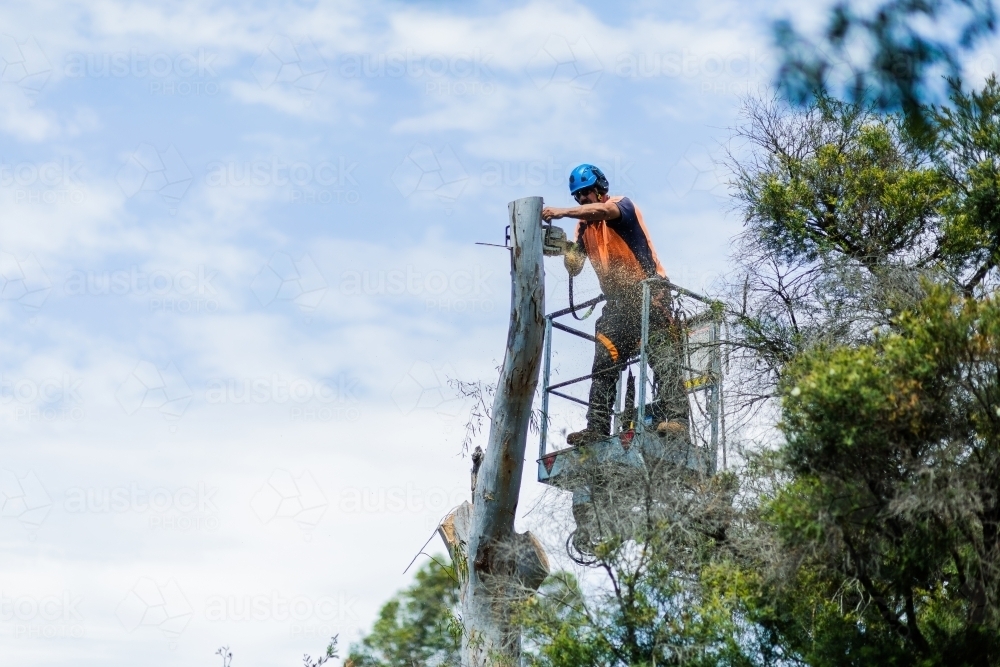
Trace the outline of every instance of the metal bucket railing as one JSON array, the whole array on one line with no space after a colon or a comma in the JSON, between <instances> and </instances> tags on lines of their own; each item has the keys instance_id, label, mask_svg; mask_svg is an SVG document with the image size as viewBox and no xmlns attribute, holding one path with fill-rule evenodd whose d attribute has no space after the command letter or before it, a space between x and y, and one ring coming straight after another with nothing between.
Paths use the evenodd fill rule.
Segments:
<instances>
[{"instance_id":1,"label":"metal bucket railing","mask_svg":"<svg viewBox=\"0 0 1000 667\"><path fill-rule=\"evenodd\" d=\"M653 285L669 288L681 314L681 338L684 380L689 399L693 403L692 418L698 415L705 428L704 439L710 458L709 473L716 471L720 439L724 440L721 421L723 404L722 387L721 319L710 299L660 278L652 278L642 282L642 310L639 354L599 373L618 372L615 405L612 417L611 439L626 431L621 417L633 406L624 406L623 372L638 363L638 382L634 431L640 435L652 425L647 423L647 395L649 388L649 346L651 296ZM585 406L589 403L562 390L567 387L593 379L593 373L551 384L551 364L554 329L597 343L597 338L556 320L562 317L605 301L603 294L587 301L546 315L545 322L539 453L539 462L563 450L548 451L548 438L550 418L550 395ZM699 312L688 314L685 309L684 299L691 299L702 306Z\"/></svg>"}]
</instances>

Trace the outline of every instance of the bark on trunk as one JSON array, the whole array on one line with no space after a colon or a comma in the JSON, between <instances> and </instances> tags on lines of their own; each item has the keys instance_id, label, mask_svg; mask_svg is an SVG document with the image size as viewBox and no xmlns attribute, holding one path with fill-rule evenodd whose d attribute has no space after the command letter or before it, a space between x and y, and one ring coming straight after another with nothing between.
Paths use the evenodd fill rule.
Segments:
<instances>
[{"instance_id":1,"label":"bark on trunk","mask_svg":"<svg viewBox=\"0 0 1000 667\"><path fill-rule=\"evenodd\" d=\"M489 667L520 664L520 634L510 618L515 602L538 587L548 573L548 563L540 544L530 533L515 535L514 526L531 408L539 374L544 328L544 275L542 245L541 197L528 197L509 204L512 245L512 301L506 353L492 409L489 441L475 485L472 504L465 503L444 522L438 531L448 545L460 576L464 667Z\"/></svg>"}]
</instances>

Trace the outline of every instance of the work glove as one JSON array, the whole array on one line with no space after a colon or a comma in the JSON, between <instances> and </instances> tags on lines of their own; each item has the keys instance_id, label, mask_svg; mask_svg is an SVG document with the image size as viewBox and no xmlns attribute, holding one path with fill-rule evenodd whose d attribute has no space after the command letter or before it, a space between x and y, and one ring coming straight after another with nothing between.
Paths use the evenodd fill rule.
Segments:
<instances>
[{"instance_id":1,"label":"work glove","mask_svg":"<svg viewBox=\"0 0 1000 667\"><path fill-rule=\"evenodd\" d=\"M568 241L565 231L561 228L553 225L546 225L544 228L543 252L545 256L560 256L565 255L574 244Z\"/></svg>"}]
</instances>

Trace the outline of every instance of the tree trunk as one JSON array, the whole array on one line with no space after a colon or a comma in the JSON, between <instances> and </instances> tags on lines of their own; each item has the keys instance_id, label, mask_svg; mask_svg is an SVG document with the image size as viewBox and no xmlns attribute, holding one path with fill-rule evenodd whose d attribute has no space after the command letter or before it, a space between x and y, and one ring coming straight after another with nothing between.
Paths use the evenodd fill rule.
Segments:
<instances>
[{"instance_id":1,"label":"tree trunk","mask_svg":"<svg viewBox=\"0 0 1000 667\"><path fill-rule=\"evenodd\" d=\"M541 197L526 197L509 204L512 245L512 301L506 353L493 404L488 445L477 478L471 506L467 502L447 518L439 530L448 545L460 576L464 667L481 667L520 664L520 633L510 619L516 602L537 588L548 573L548 563L540 544L530 533L515 534L514 527L531 408L538 380L544 329L544 275L542 245Z\"/></svg>"}]
</instances>

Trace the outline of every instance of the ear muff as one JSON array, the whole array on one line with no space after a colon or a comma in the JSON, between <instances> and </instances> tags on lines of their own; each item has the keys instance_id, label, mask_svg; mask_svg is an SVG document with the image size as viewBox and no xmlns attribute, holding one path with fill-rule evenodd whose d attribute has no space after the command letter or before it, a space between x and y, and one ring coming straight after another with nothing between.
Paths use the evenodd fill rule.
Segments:
<instances>
[{"instance_id":1,"label":"ear muff","mask_svg":"<svg viewBox=\"0 0 1000 667\"><path fill-rule=\"evenodd\" d=\"M609 182L601 170L596 166L589 164L581 164L572 171L569 178L569 187L571 194L590 187L594 187L603 194L607 193L609 188Z\"/></svg>"}]
</instances>

